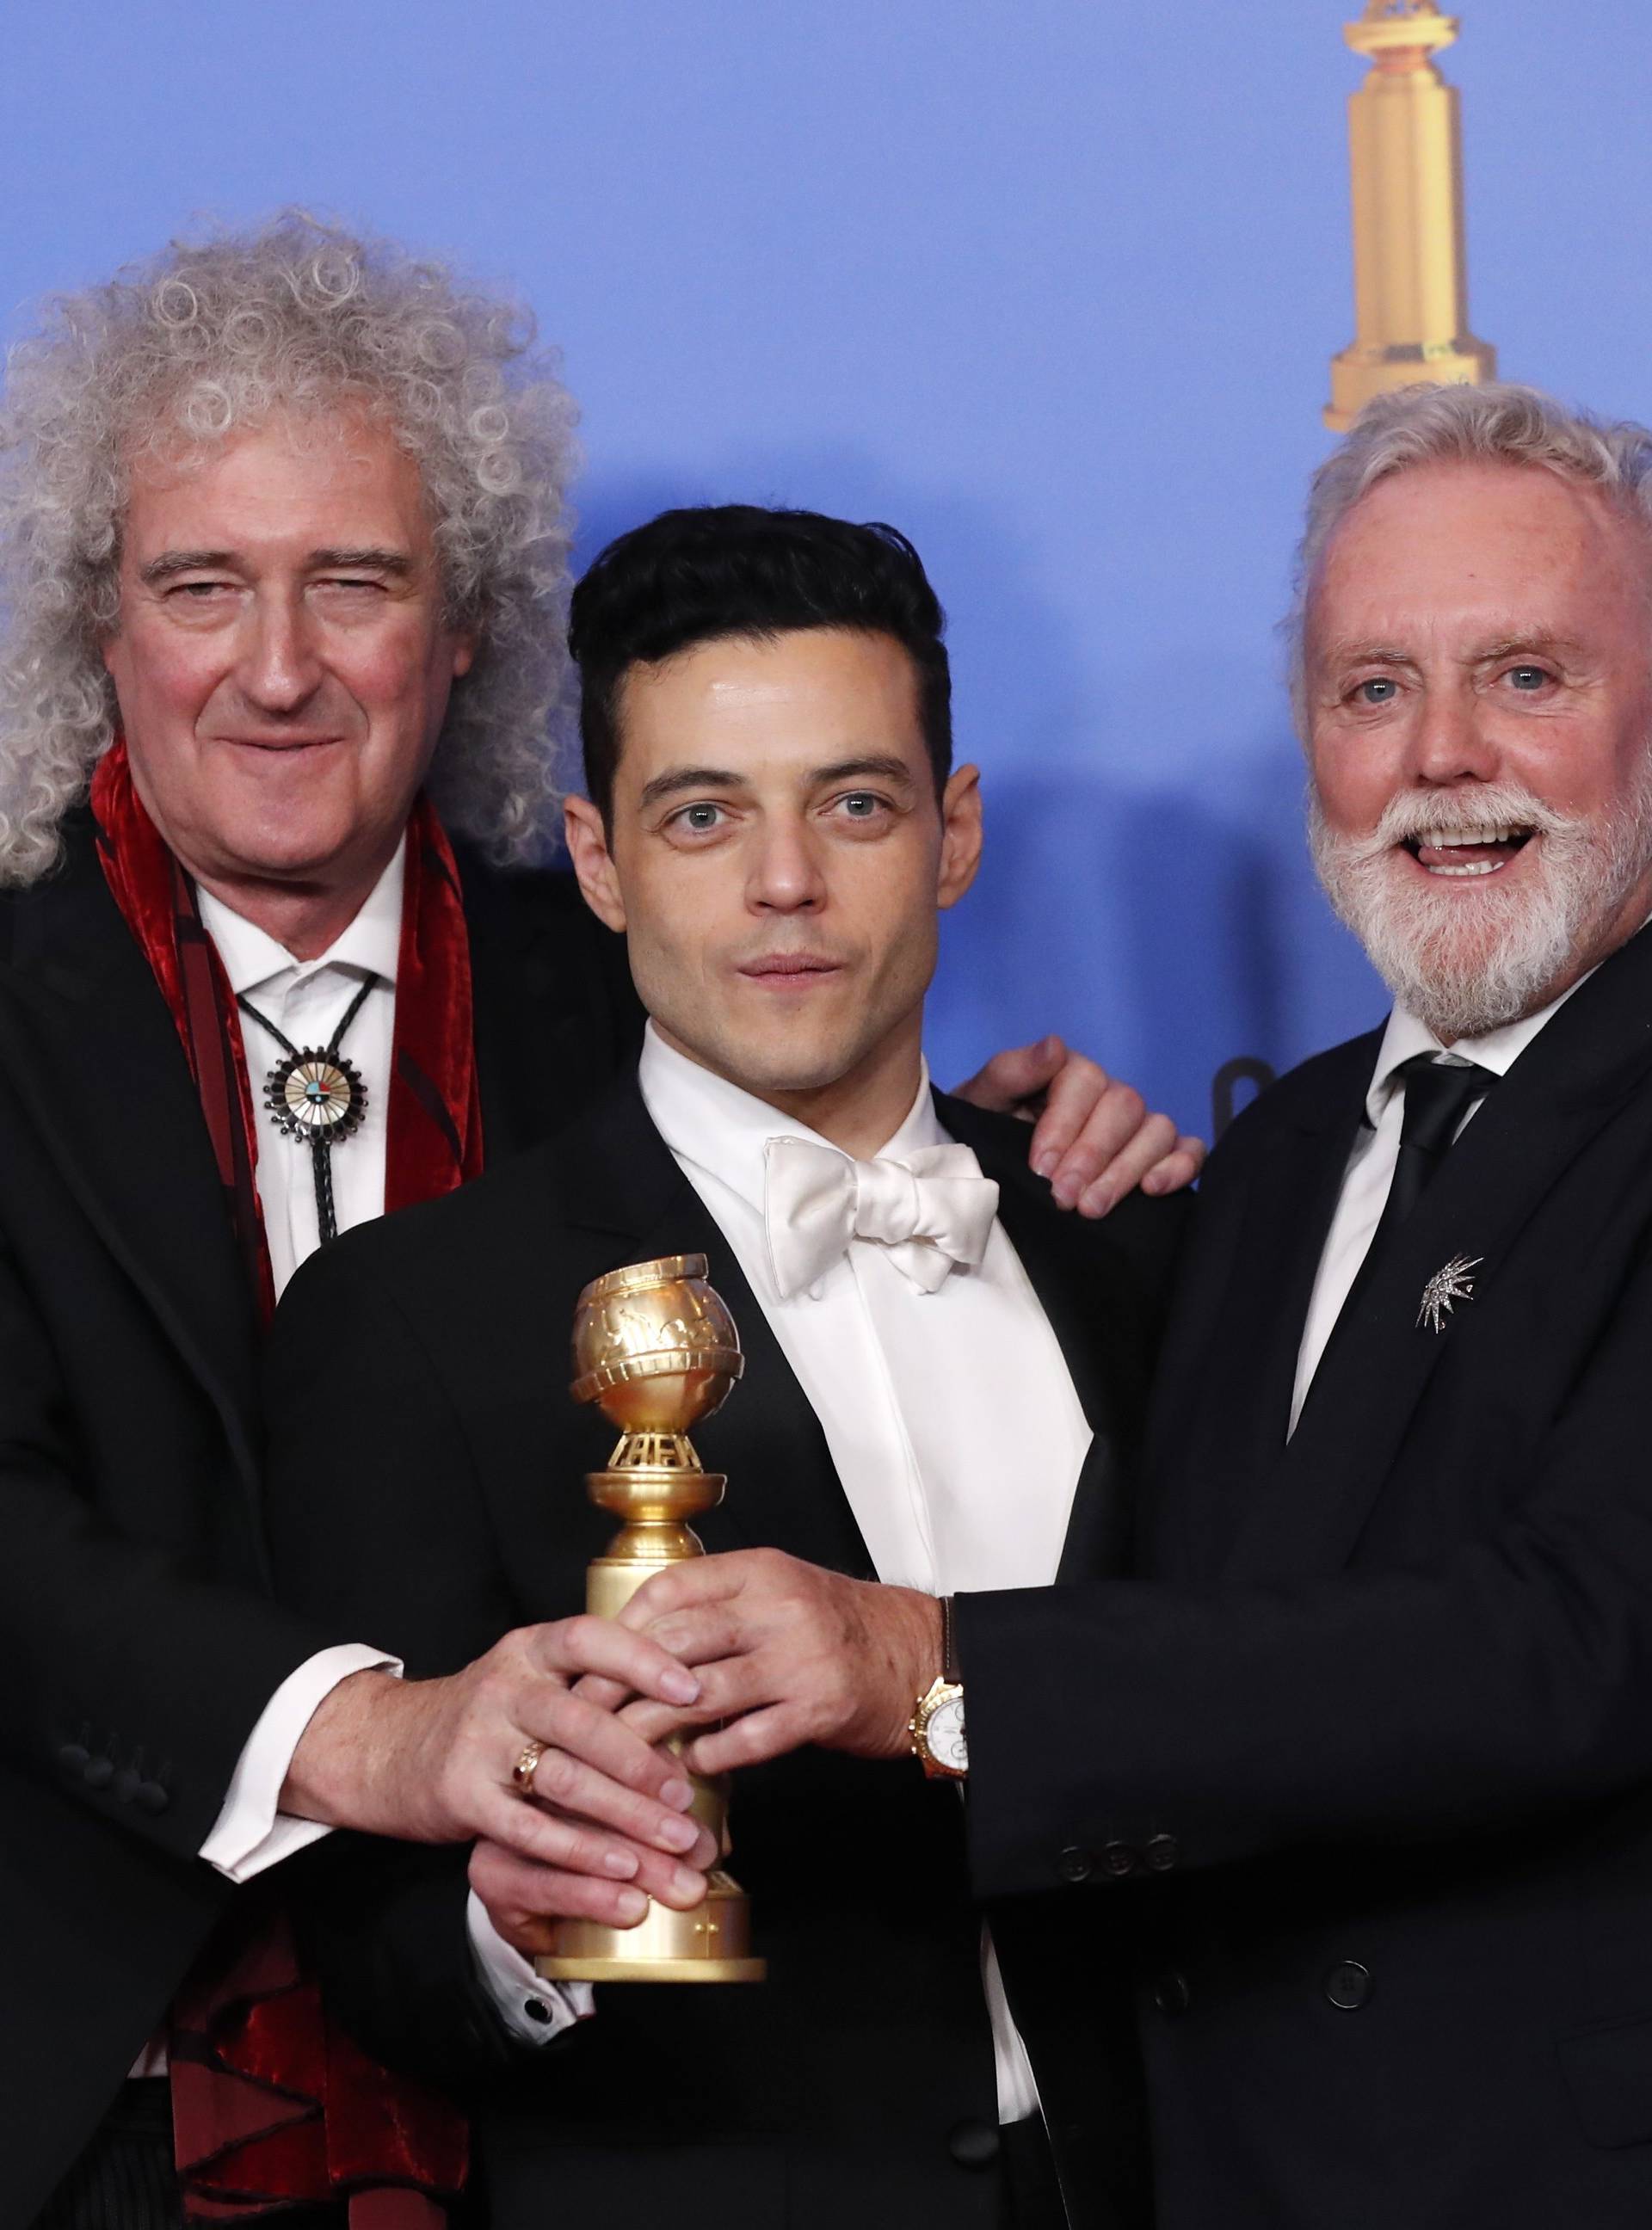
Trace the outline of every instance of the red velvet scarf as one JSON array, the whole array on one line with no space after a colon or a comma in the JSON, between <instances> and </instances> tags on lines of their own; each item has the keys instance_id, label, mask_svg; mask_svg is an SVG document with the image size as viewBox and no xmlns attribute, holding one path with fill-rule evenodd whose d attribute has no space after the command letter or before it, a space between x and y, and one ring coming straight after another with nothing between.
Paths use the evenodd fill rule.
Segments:
<instances>
[{"instance_id":1,"label":"red velvet scarf","mask_svg":"<svg viewBox=\"0 0 1652 2230\"><path fill-rule=\"evenodd\" d=\"M303 1975L285 1922L193 1975L174 2007L169 2040L176 2146L189 2221L208 2223L252 2218L300 2201L348 2201L351 2230L438 2230L447 2217L438 2200L461 2188L468 2163L466 2124L445 2100L369 2060L325 2015L316 1985ZM274 1289L256 1189L254 1099L228 978L200 919L193 883L165 845L137 794L119 739L97 766L90 796L106 880L171 1011L201 1101L230 1220L263 1318L274 1308ZM474 1064L468 939L454 855L432 808L421 796L409 822L387 1127L386 1209L437 1196L481 1172L482 1131Z\"/></svg>"}]
</instances>

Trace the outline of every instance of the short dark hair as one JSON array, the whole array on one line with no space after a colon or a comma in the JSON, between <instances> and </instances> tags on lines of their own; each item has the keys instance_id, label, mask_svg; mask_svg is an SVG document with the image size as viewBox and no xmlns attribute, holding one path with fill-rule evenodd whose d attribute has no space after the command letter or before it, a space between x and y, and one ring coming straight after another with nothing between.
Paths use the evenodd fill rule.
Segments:
<instances>
[{"instance_id":1,"label":"short dark hair","mask_svg":"<svg viewBox=\"0 0 1652 2230\"><path fill-rule=\"evenodd\" d=\"M587 792L608 824L620 745L616 712L620 686L633 665L655 663L698 643L738 636L760 640L807 628L841 628L887 635L904 648L914 666L920 724L939 796L952 766L951 685L943 611L913 545L893 526L880 523L857 525L807 511L731 505L670 510L611 542L593 562L573 592L569 641L581 680L580 726Z\"/></svg>"}]
</instances>

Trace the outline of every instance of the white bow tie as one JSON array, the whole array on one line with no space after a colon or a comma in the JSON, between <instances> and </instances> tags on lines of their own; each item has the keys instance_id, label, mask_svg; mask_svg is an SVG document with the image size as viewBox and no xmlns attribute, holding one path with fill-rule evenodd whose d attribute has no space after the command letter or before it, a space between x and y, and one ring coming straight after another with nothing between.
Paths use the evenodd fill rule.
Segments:
<instances>
[{"instance_id":1,"label":"white bow tie","mask_svg":"<svg viewBox=\"0 0 1652 2230\"><path fill-rule=\"evenodd\" d=\"M765 1141L765 1219L772 1271L782 1299L813 1287L859 1238L887 1245L894 1265L922 1292L933 1293L958 1264L979 1265L997 1211L998 1185L983 1176L972 1150L956 1144L918 1150L901 1160L858 1161L832 1147L792 1138L775 1138Z\"/></svg>"}]
</instances>

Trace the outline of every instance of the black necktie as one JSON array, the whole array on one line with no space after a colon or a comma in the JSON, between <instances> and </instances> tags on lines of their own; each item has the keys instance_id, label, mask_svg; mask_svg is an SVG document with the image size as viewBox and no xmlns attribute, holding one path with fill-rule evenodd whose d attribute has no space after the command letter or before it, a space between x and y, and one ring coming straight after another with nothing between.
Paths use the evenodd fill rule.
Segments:
<instances>
[{"instance_id":1,"label":"black necktie","mask_svg":"<svg viewBox=\"0 0 1652 2230\"><path fill-rule=\"evenodd\" d=\"M1488 1092L1498 1080L1495 1073L1470 1062L1443 1061L1427 1053L1406 1060L1395 1073L1404 1079L1405 1087L1400 1144L1389 1193L1371 1247L1372 1257L1413 1209L1448 1152L1471 1105Z\"/></svg>"},{"instance_id":2,"label":"black necktie","mask_svg":"<svg viewBox=\"0 0 1652 2230\"><path fill-rule=\"evenodd\" d=\"M1314 1374L1307 1401L1323 1381L1326 1363L1334 1348L1345 1337L1388 1244L1413 1208L1449 1150L1468 1107L1499 1081L1497 1073L1465 1061L1442 1061L1426 1053L1407 1060L1394 1073L1405 1081L1400 1144L1387 1199L1364 1260L1356 1273Z\"/></svg>"}]
</instances>

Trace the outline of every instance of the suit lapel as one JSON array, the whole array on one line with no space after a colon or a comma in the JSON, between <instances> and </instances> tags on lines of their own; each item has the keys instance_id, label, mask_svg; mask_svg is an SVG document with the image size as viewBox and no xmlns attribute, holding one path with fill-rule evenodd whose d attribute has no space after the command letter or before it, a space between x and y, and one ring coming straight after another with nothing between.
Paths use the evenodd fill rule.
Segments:
<instances>
[{"instance_id":1,"label":"suit lapel","mask_svg":"<svg viewBox=\"0 0 1652 2230\"><path fill-rule=\"evenodd\" d=\"M470 945L474 1044L486 1158L490 1164L525 1150L553 1128L560 1105L558 1067L566 1055L555 1030L544 1026L545 1010L553 1002L555 990L546 940L537 934L529 905L519 901L507 878L491 873L479 861L463 855L459 861Z\"/></svg>"},{"instance_id":2,"label":"suit lapel","mask_svg":"<svg viewBox=\"0 0 1652 2230\"><path fill-rule=\"evenodd\" d=\"M1158 1370L1138 1505L1133 1567L1140 1576L1181 1584L1210 1584L1219 1578L1260 1481L1270 1478L1285 1447L1301 1325L1358 1120L1379 1034L1371 1034L1275 1087L1262 1114L1248 1119L1249 1138L1221 1150L1229 1155L1249 1151L1249 1168L1201 1196L1191 1245L1178 1266L1173 1307Z\"/></svg>"},{"instance_id":3,"label":"suit lapel","mask_svg":"<svg viewBox=\"0 0 1652 2230\"><path fill-rule=\"evenodd\" d=\"M1284 1580L1339 1568L1352 1551L1436 1368L1449 1350L1455 1318L1446 1315L1437 1329L1420 1313L1424 1290L1436 1273L1461 1260L1482 1291L1502 1275L1524 1227L1552 1187L1636 1090L1652 1067L1652 942L1643 934L1608 961L1543 1029L1485 1102L1357 1299L1357 1313L1328 1349L1298 1430L1248 1511L1226 1576L1242 1582Z\"/></svg>"},{"instance_id":4,"label":"suit lapel","mask_svg":"<svg viewBox=\"0 0 1652 2230\"><path fill-rule=\"evenodd\" d=\"M74 830L64 873L16 900L10 959L0 970L0 1056L11 1086L29 1107L43 1144L107 1246L217 1407L250 1490L255 1488L255 1324L200 1106L172 1019L103 881L88 833Z\"/></svg>"},{"instance_id":5,"label":"suit lapel","mask_svg":"<svg viewBox=\"0 0 1652 2230\"><path fill-rule=\"evenodd\" d=\"M612 1266L677 1254L704 1254L712 1281L733 1313L746 1361L745 1372L716 1416L695 1433L695 1445L707 1467L725 1471L730 1479L726 1503L697 1526L710 1549L769 1544L820 1565L871 1577L871 1559L838 1480L821 1427L720 1226L673 1158L648 1116L634 1073L612 1085L590 1113L565 1133L554 1151L569 1177L575 1204L567 1210L571 1223L612 1241Z\"/></svg>"},{"instance_id":6,"label":"suit lapel","mask_svg":"<svg viewBox=\"0 0 1652 2230\"><path fill-rule=\"evenodd\" d=\"M642 1015L630 986L623 944L588 915L571 875L549 870L500 873L462 849L458 856L470 944L474 1039L486 1158L490 1166L553 1135L636 1055Z\"/></svg>"}]
</instances>

